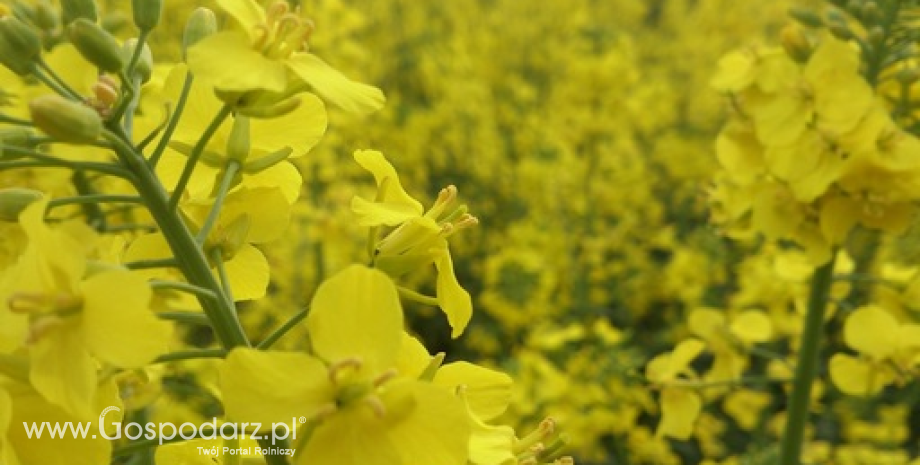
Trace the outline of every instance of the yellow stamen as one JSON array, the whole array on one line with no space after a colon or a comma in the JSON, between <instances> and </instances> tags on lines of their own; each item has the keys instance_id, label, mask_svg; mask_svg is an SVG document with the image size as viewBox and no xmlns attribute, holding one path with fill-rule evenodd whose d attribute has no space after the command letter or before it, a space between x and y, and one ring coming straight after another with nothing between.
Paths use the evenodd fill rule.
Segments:
<instances>
[{"instance_id":1,"label":"yellow stamen","mask_svg":"<svg viewBox=\"0 0 920 465\"><path fill-rule=\"evenodd\" d=\"M55 329L63 325L64 321L61 317L54 315L47 315L39 318L32 322L29 328L25 343L30 346Z\"/></svg>"},{"instance_id":2,"label":"yellow stamen","mask_svg":"<svg viewBox=\"0 0 920 465\"><path fill-rule=\"evenodd\" d=\"M369 395L362 400L373 410L375 414L378 418L382 418L386 415L387 411L385 406L382 400L379 396L375 395Z\"/></svg>"},{"instance_id":3,"label":"yellow stamen","mask_svg":"<svg viewBox=\"0 0 920 465\"><path fill-rule=\"evenodd\" d=\"M363 364L362 360L356 357L352 357L341 360L330 365L328 371L329 380L335 384L339 384L344 373L357 371Z\"/></svg>"},{"instance_id":4,"label":"yellow stamen","mask_svg":"<svg viewBox=\"0 0 920 465\"><path fill-rule=\"evenodd\" d=\"M398 375L398 373L396 369L391 368L385 372L375 378L372 383L374 387L380 387L384 384Z\"/></svg>"}]
</instances>

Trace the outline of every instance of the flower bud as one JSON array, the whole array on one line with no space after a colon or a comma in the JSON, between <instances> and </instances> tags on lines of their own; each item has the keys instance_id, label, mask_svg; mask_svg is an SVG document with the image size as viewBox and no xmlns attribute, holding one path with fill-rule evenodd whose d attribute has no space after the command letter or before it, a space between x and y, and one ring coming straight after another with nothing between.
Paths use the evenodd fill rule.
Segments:
<instances>
[{"instance_id":1,"label":"flower bud","mask_svg":"<svg viewBox=\"0 0 920 465\"><path fill-rule=\"evenodd\" d=\"M213 34L217 31L217 22L216 17L213 11L204 7L200 7L193 11L189 18L184 31L182 42L182 53L184 61L188 49L196 43L205 38Z\"/></svg>"},{"instance_id":2,"label":"flower bud","mask_svg":"<svg viewBox=\"0 0 920 465\"><path fill-rule=\"evenodd\" d=\"M98 20L97 6L94 0L61 0L63 24L66 26L77 20L82 18L94 23Z\"/></svg>"},{"instance_id":3,"label":"flower bud","mask_svg":"<svg viewBox=\"0 0 920 465\"><path fill-rule=\"evenodd\" d=\"M811 55L813 50L812 44L802 28L793 24L790 24L782 29L780 36L780 42L787 54L794 60L800 63L805 63Z\"/></svg>"},{"instance_id":4,"label":"flower bud","mask_svg":"<svg viewBox=\"0 0 920 465\"><path fill-rule=\"evenodd\" d=\"M133 19L136 26L142 31L149 31L156 27L162 14L163 4L163 0L132 0Z\"/></svg>"},{"instance_id":5,"label":"flower bud","mask_svg":"<svg viewBox=\"0 0 920 465\"><path fill-rule=\"evenodd\" d=\"M823 26L823 22L820 16L812 9L798 6L790 8L788 14L795 20L803 25L816 28Z\"/></svg>"},{"instance_id":6,"label":"flower bud","mask_svg":"<svg viewBox=\"0 0 920 465\"><path fill-rule=\"evenodd\" d=\"M81 18L76 20L68 26L68 35L72 43L86 60L92 63L105 72L114 73L120 73L124 65L120 47L116 39L109 33L93 22Z\"/></svg>"},{"instance_id":7,"label":"flower bud","mask_svg":"<svg viewBox=\"0 0 920 465\"><path fill-rule=\"evenodd\" d=\"M915 83L920 77L920 69L916 68L906 68L899 70L895 76L898 81L904 85L911 85Z\"/></svg>"},{"instance_id":8,"label":"flower bud","mask_svg":"<svg viewBox=\"0 0 920 465\"><path fill-rule=\"evenodd\" d=\"M34 10L33 17L34 24L44 31L51 31L57 29L59 22L59 17L56 11L48 1L39 1L36 5Z\"/></svg>"},{"instance_id":9,"label":"flower bud","mask_svg":"<svg viewBox=\"0 0 920 465\"><path fill-rule=\"evenodd\" d=\"M101 133L103 128L100 115L93 109L80 103L66 99L56 94L49 94L37 98L29 102L29 109L34 125L50 136L63 142L76 143L89 143L95 141Z\"/></svg>"},{"instance_id":10,"label":"flower bud","mask_svg":"<svg viewBox=\"0 0 920 465\"><path fill-rule=\"evenodd\" d=\"M141 81L145 83L149 81L152 75L153 69L153 60L151 51L147 44L144 43L137 62L134 68L134 72L141 77ZM124 62L129 62L137 46L138 41L135 37L125 41L122 47L122 53Z\"/></svg>"},{"instance_id":11,"label":"flower bud","mask_svg":"<svg viewBox=\"0 0 920 465\"><path fill-rule=\"evenodd\" d=\"M37 33L27 24L12 16L0 17L0 63L15 73L21 75L29 74L41 52L41 41Z\"/></svg>"},{"instance_id":12,"label":"flower bud","mask_svg":"<svg viewBox=\"0 0 920 465\"><path fill-rule=\"evenodd\" d=\"M35 134L31 128L19 126L8 126L0 128L0 145L10 147L33 148L35 144L33 137ZM15 159L20 158L20 155L12 155L4 153L3 147L0 147L0 159Z\"/></svg>"},{"instance_id":13,"label":"flower bud","mask_svg":"<svg viewBox=\"0 0 920 465\"><path fill-rule=\"evenodd\" d=\"M0 221L17 222L20 214L28 206L43 197L43 193L39 191L31 189L16 187L0 189Z\"/></svg>"},{"instance_id":14,"label":"flower bud","mask_svg":"<svg viewBox=\"0 0 920 465\"><path fill-rule=\"evenodd\" d=\"M860 6L860 10L861 16L865 23L872 24L877 24L881 20L882 16L877 3L873 1L869 1Z\"/></svg>"},{"instance_id":15,"label":"flower bud","mask_svg":"<svg viewBox=\"0 0 920 465\"><path fill-rule=\"evenodd\" d=\"M840 40L847 41L851 40L854 37L852 32L846 24L838 22L833 22L828 25L828 29L834 37Z\"/></svg>"},{"instance_id":16,"label":"flower bud","mask_svg":"<svg viewBox=\"0 0 920 465\"><path fill-rule=\"evenodd\" d=\"M886 32L879 26L872 26L869 30L868 38L870 42L878 47L882 46L885 40Z\"/></svg>"}]
</instances>

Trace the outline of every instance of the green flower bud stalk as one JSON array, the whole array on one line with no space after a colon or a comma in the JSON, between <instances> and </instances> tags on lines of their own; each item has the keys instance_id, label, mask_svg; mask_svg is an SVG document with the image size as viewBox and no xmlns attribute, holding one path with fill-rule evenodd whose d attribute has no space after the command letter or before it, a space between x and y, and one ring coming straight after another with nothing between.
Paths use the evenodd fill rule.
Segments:
<instances>
[{"instance_id":1,"label":"green flower bud stalk","mask_svg":"<svg viewBox=\"0 0 920 465\"><path fill-rule=\"evenodd\" d=\"M86 60L92 63L105 72L116 74L122 71L124 65L124 61L118 41L108 32L96 24L82 18L76 20L68 26L68 38Z\"/></svg>"},{"instance_id":2,"label":"green flower bud stalk","mask_svg":"<svg viewBox=\"0 0 920 465\"><path fill-rule=\"evenodd\" d=\"M96 4L94 0L61 0L63 25L67 26L79 19L84 19L94 23L98 20L98 12Z\"/></svg>"},{"instance_id":3,"label":"green flower bud stalk","mask_svg":"<svg viewBox=\"0 0 920 465\"><path fill-rule=\"evenodd\" d=\"M81 103L69 100L55 94L49 94L35 99L29 102L29 109L33 123L38 128L50 136L63 142L79 144L90 143L98 139L103 129L102 119L97 111Z\"/></svg>"},{"instance_id":4,"label":"green flower bud stalk","mask_svg":"<svg viewBox=\"0 0 920 465\"><path fill-rule=\"evenodd\" d=\"M146 32L152 30L158 25L163 9L163 0L132 0L133 18L135 24L142 32Z\"/></svg>"},{"instance_id":5,"label":"green flower bud stalk","mask_svg":"<svg viewBox=\"0 0 920 465\"><path fill-rule=\"evenodd\" d=\"M34 202L39 200L43 197L43 193L39 191L31 189L15 187L0 189L0 221L13 222L18 222L19 214L27 207Z\"/></svg>"},{"instance_id":6,"label":"green flower bud stalk","mask_svg":"<svg viewBox=\"0 0 920 465\"><path fill-rule=\"evenodd\" d=\"M30 73L41 53L41 39L34 29L17 18L10 16L0 17L0 63L15 73L22 76Z\"/></svg>"},{"instance_id":7,"label":"green flower bud stalk","mask_svg":"<svg viewBox=\"0 0 920 465\"><path fill-rule=\"evenodd\" d=\"M213 34L217 31L217 20L213 11L204 7L200 7L192 12L187 22L183 36L182 43L182 55L184 61L188 49L201 40Z\"/></svg>"},{"instance_id":8,"label":"green flower bud stalk","mask_svg":"<svg viewBox=\"0 0 920 465\"><path fill-rule=\"evenodd\" d=\"M134 68L134 72L141 77L141 81L145 83L149 81L152 75L153 69L153 60L150 48L144 43L138 60ZM138 39L133 38L125 41L122 48L122 56L125 63L129 62L138 43Z\"/></svg>"}]
</instances>

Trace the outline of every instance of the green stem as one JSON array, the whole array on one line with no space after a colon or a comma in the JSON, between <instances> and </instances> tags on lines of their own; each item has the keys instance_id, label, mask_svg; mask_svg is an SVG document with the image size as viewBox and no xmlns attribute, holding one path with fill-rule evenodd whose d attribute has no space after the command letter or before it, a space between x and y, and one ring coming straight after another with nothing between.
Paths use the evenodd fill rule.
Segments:
<instances>
[{"instance_id":1,"label":"green stem","mask_svg":"<svg viewBox=\"0 0 920 465\"><path fill-rule=\"evenodd\" d=\"M148 283L152 289L166 289L175 290L192 294L201 297L212 299L216 299L219 297L212 290L193 285L188 283L172 281L153 280Z\"/></svg>"},{"instance_id":2,"label":"green stem","mask_svg":"<svg viewBox=\"0 0 920 465\"><path fill-rule=\"evenodd\" d=\"M44 84L62 96L63 96L72 100L82 100L81 95L68 86L66 82L49 67L43 60L39 60L37 66L32 70L34 75ZM43 74L42 71L46 72L47 75Z\"/></svg>"},{"instance_id":3,"label":"green stem","mask_svg":"<svg viewBox=\"0 0 920 465\"><path fill-rule=\"evenodd\" d=\"M128 76L133 76L135 69L143 50L147 38L151 30L147 30L141 29L136 44L131 57L125 69Z\"/></svg>"},{"instance_id":4,"label":"green stem","mask_svg":"<svg viewBox=\"0 0 920 465\"><path fill-rule=\"evenodd\" d=\"M832 251L832 260L816 269L812 277L808 304L795 373L787 411L786 425L780 444L780 465L799 465L804 439L804 434L810 410L810 397L813 382L817 375L820 349L823 332L825 311L828 303L830 289L833 283L833 273L836 251Z\"/></svg>"},{"instance_id":5,"label":"green stem","mask_svg":"<svg viewBox=\"0 0 920 465\"><path fill-rule=\"evenodd\" d=\"M205 314L192 311L163 311L155 313L157 317L164 320L173 321L180 323L190 324L202 326L210 326L210 322Z\"/></svg>"},{"instance_id":6,"label":"green stem","mask_svg":"<svg viewBox=\"0 0 920 465\"><path fill-rule=\"evenodd\" d=\"M256 345L257 349L267 350L309 315L311 307L309 305L298 312L268 336L262 341Z\"/></svg>"},{"instance_id":7,"label":"green stem","mask_svg":"<svg viewBox=\"0 0 920 465\"><path fill-rule=\"evenodd\" d=\"M227 350L223 349L195 349L197 350L180 351L169 353L156 358L153 363L160 363L180 361L208 358L224 358L228 352Z\"/></svg>"},{"instance_id":8,"label":"green stem","mask_svg":"<svg viewBox=\"0 0 920 465\"><path fill-rule=\"evenodd\" d=\"M217 270L224 296L228 301L231 308L234 308L234 301L230 284L230 280L225 267L222 252L219 248L214 248L212 251L212 260ZM235 308L232 314L236 315Z\"/></svg>"},{"instance_id":9,"label":"green stem","mask_svg":"<svg viewBox=\"0 0 920 465\"><path fill-rule=\"evenodd\" d=\"M0 123L17 125L22 126L26 126L30 127L33 126L32 122L28 120L25 120L8 115L0 114Z\"/></svg>"},{"instance_id":10,"label":"green stem","mask_svg":"<svg viewBox=\"0 0 920 465\"><path fill-rule=\"evenodd\" d=\"M122 264L127 268L133 270L157 268L165 268L178 267L178 261L174 258L169 258L165 259L139 260L130 262Z\"/></svg>"},{"instance_id":11,"label":"green stem","mask_svg":"<svg viewBox=\"0 0 920 465\"><path fill-rule=\"evenodd\" d=\"M145 198L149 212L159 226L172 252L178 266L190 284L218 292L222 288L214 277L207 259L177 210L170 208L169 199L165 190L153 171L142 156L136 153L130 145L116 133L106 131L104 136L112 142L114 150L125 165L136 174L135 187L141 196ZM211 321L217 338L225 349L230 349L239 346L249 347L250 344L237 318L231 301L221 298L215 299L203 298L199 296L198 300L203 310ZM120 129L115 125L114 130Z\"/></svg>"},{"instance_id":12,"label":"green stem","mask_svg":"<svg viewBox=\"0 0 920 465\"><path fill-rule=\"evenodd\" d=\"M180 199L189 182L193 172L208 142L224 121L230 114L233 108L228 105L224 105L205 130L191 152L177 184L169 200L168 206L170 210L176 210Z\"/></svg>"},{"instance_id":13,"label":"green stem","mask_svg":"<svg viewBox=\"0 0 920 465\"><path fill-rule=\"evenodd\" d=\"M232 159L227 165L224 172L211 209L196 238L199 244L204 244L211 230L216 223L223 205L225 199L241 167L240 163Z\"/></svg>"},{"instance_id":14,"label":"green stem","mask_svg":"<svg viewBox=\"0 0 920 465\"><path fill-rule=\"evenodd\" d=\"M149 163L152 167L156 166L163 154L173 133L178 125L186 104L191 88L193 80L191 73L187 73L175 109L169 119L165 130L157 145L149 159Z\"/></svg>"},{"instance_id":15,"label":"green stem","mask_svg":"<svg viewBox=\"0 0 920 465\"><path fill-rule=\"evenodd\" d=\"M36 168L66 168L76 170L94 171L129 180L133 179L131 173L118 165L109 163L91 162L80 162L67 160L20 147L0 144L0 152L18 156L28 157L32 160L19 160L0 162L0 170L5 169Z\"/></svg>"},{"instance_id":16,"label":"green stem","mask_svg":"<svg viewBox=\"0 0 920 465\"><path fill-rule=\"evenodd\" d=\"M130 195L91 194L79 196L69 197L63 197L54 199L49 202L48 207L50 209L65 205L80 204L92 204L104 202L114 202L125 203L144 204L142 197Z\"/></svg>"},{"instance_id":17,"label":"green stem","mask_svg":"<svg viewBox=\"0 0 920 465\"><path fill-rule=\"evenodd\" d=\"M140 91L138 90L132 96L126 107L126 110L124 116L124 129L130 140L133 140L134 118L135 113L139 104L140 96ZM132 86L136 89L140 89L142 83L140 76L134 76L132 79Z\"/></svg>"}]
</instances>

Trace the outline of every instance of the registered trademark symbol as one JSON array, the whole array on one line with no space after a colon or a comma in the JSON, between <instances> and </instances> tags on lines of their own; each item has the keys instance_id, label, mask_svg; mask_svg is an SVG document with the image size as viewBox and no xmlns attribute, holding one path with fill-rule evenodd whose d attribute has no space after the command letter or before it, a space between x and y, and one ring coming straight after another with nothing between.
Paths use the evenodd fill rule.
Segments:
<instances>
[{"instance_id":1,"label":"registered trademark symbol","mask_svg":"<svg viewBox=\"0 0 920 465\"><path fill-rule=\"evenodd\" d=\"M299 422L302 424L306 423L307 420L305 416L301 416L299 419Z\"/></svg>"}]
</instances>

